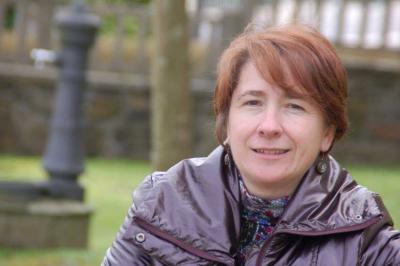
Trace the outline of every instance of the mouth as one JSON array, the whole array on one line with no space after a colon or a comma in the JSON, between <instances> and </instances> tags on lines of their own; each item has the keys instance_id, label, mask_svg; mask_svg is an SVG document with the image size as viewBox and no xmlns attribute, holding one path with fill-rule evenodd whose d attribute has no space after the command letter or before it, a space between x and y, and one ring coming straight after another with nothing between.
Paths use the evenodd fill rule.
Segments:
<instances>
[{"instance_id":1,"label":"mouth","mask_svg":"<svg viewBox=\"0 0 400 266\"><path fill-rule=\"evenodd\" d=\"M270 149L251 149L255 152L259 154L272 155L282 155L290 151L288 150L290 149L283 149L274 148Z\"/></svg>"}]
</instances>

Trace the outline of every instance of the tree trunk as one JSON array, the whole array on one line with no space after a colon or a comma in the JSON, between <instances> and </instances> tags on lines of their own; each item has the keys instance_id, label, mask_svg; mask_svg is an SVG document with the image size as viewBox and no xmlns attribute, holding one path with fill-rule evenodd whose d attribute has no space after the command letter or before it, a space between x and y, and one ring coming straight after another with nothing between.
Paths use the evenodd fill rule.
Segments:
<instances>
[{"instance_id":1,"label":"tree trunk","mask_svg":"<svg viewBox=\"0 0 400 266\"><path fill-rule=\"evenodd\" d=\"M153 21L155 44L155 54L152 64L152 149L151 157L154 170L164 170L174 164L178 161L191 155L191 127L189 77L188 44L187 21L185 6L185 1L181 0L154 0L155 11L153 15Z\"/></svg>"}]
</instances>

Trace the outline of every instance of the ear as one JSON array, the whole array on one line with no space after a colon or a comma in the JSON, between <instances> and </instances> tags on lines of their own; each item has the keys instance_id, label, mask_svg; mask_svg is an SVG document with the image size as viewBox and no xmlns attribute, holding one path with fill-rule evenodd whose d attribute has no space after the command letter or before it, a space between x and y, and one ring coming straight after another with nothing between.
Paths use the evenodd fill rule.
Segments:
<instances>
[{"instance_id":1,"label":"ear","mask_svg":"<svg viewBox=\"0 0 400 266\"><path fill-rule=\"evenodd\" d=\"M320 149L322 152L326 152L330 149L333 142L335 136L336 128L335 126L328 126L325 130L325 131L321 144Z\"/></svg>"},{"instance_id":2,"label":"ear","mask_svg":"<svg viewBox=\"0 0 400 266\"><path fill-rule=\"evenodd\" d=\"M229 113L227 119L226 117L225 129L226 137L225 141L228 142L229 140L229 131L230 133L229 124Z\"/></svg>"},{"instance_id":3,"label":"ear","mask_svg":"<svg viewBox=\"0 0 400 266\"><path fill-rule=\"evenodd\" d=\"M224 140L223 144L225 145L229 145L229 136L226 136L228 137Z\"/></svg>"}]
</instances>

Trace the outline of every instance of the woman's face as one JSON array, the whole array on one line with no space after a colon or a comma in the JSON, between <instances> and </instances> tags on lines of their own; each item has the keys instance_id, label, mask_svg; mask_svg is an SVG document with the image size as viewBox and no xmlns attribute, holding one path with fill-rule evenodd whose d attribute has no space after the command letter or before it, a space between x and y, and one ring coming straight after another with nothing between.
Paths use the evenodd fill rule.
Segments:
<instances>
[{"instance_id":1,"label":"woman's face","mask_svg":"<svg viewBox=\"0 0 400 266\"><path fill-rule=\"evenodd\" d=\"M247 62L242 68L238 85L233 94L228 119L227 134L233 157L246 185L247 189L253 194L265 198L275 198L290 195L294 190L305 173L315 160L320 151L328 151L334 137L334 127L327 127L322 114L316 105L306 98L300 98L288 95L282 89L272 86L264 80L251 62Z\"/></svg>"}]
</instances>

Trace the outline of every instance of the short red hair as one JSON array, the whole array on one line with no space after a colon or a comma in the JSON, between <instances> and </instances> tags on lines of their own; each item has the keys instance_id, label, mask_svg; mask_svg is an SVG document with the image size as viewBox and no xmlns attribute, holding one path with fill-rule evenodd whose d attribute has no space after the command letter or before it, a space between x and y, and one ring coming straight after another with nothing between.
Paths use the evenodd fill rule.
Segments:
<instances>
[{"instance_id":1,"label":"short red hair","mask_svg":"<svg viewBox=\"0 0 400 266\"><path fill-rule=\"evenodd\" d=\"M346 102L347 98L347 77L345 69L332 44L324 37L311 27L303 25L289 25L276 27L256 29L253 25L249 25L243 33L233 40L229 46L223 53L218 64L216 89L214 95L214 109L216 116L216 134L218 142L222 145L226 137L227 121L233 93L237 86L241 69L247 61L252 61L259 72L269 84L275 85L287 91L302 90L315 102L322 112L327 124L336 126L335 141L343 137L348 128L348 122Z\"/></svg>"}]
</instances>

